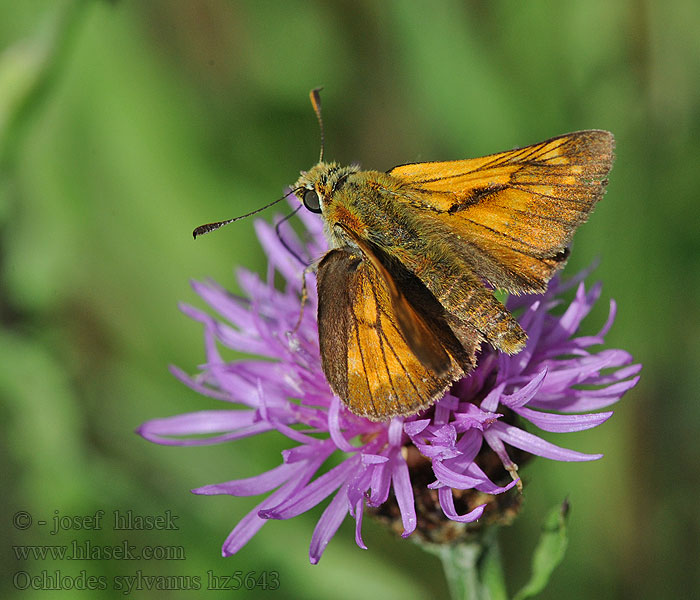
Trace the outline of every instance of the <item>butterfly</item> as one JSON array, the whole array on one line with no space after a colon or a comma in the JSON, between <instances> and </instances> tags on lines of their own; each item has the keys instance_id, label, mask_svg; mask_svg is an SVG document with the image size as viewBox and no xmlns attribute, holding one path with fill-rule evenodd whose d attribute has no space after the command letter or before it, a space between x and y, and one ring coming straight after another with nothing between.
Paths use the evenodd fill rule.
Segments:
<instances>
[{"instance_id":1,"label":"butterfly","mask_svg":"<svg viewBox=\"0 0 700 600\"><path fill-rule=\"evenodd\" d=\"M494 287L512 294L543 293L551 276L565 264L572 236L603 195L613 159L614 137L609 131L591 130L569 133L536 144L479 158L439 162L401 164L384 173L323 161L323 133L319 89L309 94L321 128L322 149L318 164L301 175L292 189L305 208L320 215L331 249L318 261L317 274L319 344L323 371L332 389L352 413L376 421L416 414L439 400L453 383L475 368L477 352L484 341L504 353L515 354L524 348L528 336L508 309L493 294Z\"/></svg>"}]
</instances>

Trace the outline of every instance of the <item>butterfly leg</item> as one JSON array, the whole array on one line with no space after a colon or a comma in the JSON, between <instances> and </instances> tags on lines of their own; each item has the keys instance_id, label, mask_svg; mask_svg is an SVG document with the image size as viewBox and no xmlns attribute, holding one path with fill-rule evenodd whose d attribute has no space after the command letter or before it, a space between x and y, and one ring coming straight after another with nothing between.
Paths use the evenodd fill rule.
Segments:
<instances>
[{"instance_id":1,"label":"butterfly leg","mask_svg":"<svg viewBox=\"0 0 700 600\"><path fill-rule=\"evenodd\" d=\"M306 278L308 273L315 272L318 268L318 263L314 262L304 268L302 275L302 287L299 316L293 329L288 333L292 335L296 334L302 322L305 306L308 300L308 290Z\"/></svg>"}]
</instances>

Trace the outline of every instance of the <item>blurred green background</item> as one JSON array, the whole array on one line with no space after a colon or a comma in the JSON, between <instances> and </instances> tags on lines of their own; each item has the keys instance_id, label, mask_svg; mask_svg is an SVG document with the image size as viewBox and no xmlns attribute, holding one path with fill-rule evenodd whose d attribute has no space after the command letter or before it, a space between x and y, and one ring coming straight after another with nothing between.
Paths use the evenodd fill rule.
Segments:
<instances>
[{"instance_id":1,"label":"blurred green background","mask_svg":"<svg viewBox=\"0 0 700 600\"><path fill-rule=\"evenodd\" d=\"M607 457L591 464L559 464L539 459L527 467L524 511L515 525L500 532L511 591L524 583L544 512L567 496L572 504L570 549L542 598L675 598L700 596L700 519L697 508L700 478L699 327L698 167L700 163L700 9L694 0L663 4L649 0L557 2L460 1L173 1L69 2L28 0L0 3L0 316L0 388L2 423L2 597L12 596L15 571L99 575L195 575L279 571L281 598L432 598L446 593L439 561L365 520L366 552L356 548L349 520L336 534L318 567L308 565L308 544L320 508L290 522L270 522L236 557L220 558L220 545L232 527L256 503L256 498L195 497L189 488L256 474L277 464L285 443L279 435L206 448L168 448L143 442L132 430L147 419L218 406L179 384L166 370L171 363L193 372L204 357L200 326L178 313L179 300L204 306L189 289L188 279L210 277L235 290L233 270L238 264L263 273L266 266L250 220L193 243L190 233L195 225L240 214L273 199L318 157L318 129L306 94L322 84L328 158L382 170L409 161L479 156L583 128L607 128L617 135L617 156L606 198L578 234L568 273L602 259L594 277L604 281L602 306L585 322L586 332L596 331L604 320L608 298L616 298L620 310L607 346L625 348L644 364L641 383L618 404L614 418L595 431L546 439ZM151 515L168 510L180 517L178 532L74 532L52 537L42 528L13 529L11 515L25 509L36 519L116 509ZM74 537L104 544L184 545L186 561L17 561L10 545L63 543ZM136 597L196 597L203 592L141 592ZM70 591L52 597L110 597L106 593ZM18 596L44 598L47 592L25 591ZM232 596L211 590L209 598Z\"/></svg>"}]
</instances>

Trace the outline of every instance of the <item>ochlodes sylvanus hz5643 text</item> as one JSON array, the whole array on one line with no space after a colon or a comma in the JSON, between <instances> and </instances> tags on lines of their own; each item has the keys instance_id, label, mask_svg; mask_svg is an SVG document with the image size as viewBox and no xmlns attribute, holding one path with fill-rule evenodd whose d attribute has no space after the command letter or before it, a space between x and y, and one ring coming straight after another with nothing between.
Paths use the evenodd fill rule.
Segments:
<instances>
[{"instance_id":1,"label":"ochlodes sylvanus hz5643 text","mask_svg":"<svg viewBox=\"0 0 700 600\"><path fill-rule=\"evenodd\" d=\"M478 349L483 341L510 355L524 349L527 336L515 318L493 294L492 287L515 293L543 293L551 276L565 264L572 235L603 195L613 157L614 137L609 131L587 130L562 135L540 143L479 158L441 162L425 162L400 165L387 172L370 171L323 161L323 140L319 163L299 177L293 191L306 208L321 216L331 248L320 260L317 269L319 343L323 369L332 389L353 413L377 421L419 412L436 402L455 381L474 369ZM322 130L319 90L313 90L310 96ZM197 227L196 237L232 220Z\"/></svg>"}]
</instances>

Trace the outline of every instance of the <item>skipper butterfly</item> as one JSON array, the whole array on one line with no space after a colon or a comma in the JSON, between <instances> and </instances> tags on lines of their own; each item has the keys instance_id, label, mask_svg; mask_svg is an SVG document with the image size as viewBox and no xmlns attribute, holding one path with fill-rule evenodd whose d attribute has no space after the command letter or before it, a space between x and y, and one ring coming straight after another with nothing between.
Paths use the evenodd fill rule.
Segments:
<instances>
[{"instance_id":1,"label":"skipper butterfly","mask_svg":"<svg viewBox=\"0 0 700 600\"><path fill-rule=\"evenodd\" d=\"M608 131L590 130L569 133L532 145L475 159L402 164L386 172L361 170L356 166L344 166L323 161L323 133L319 89L309 94L321 127L322 142L319 163L299 177L293 191L305 208L321 216L331 248L320 260L317 269L319 343L323 369L332 389L353 413L377 421L418 413L440 399L453 383L475 368L477 352L483 342L511 355L523 349L528 338L516 319L493 294L493 287L513 294L545 292L550 277L567 262L568 246L577 227L584 222L604 192L613 159L614 136ZM226 221L198 227L194 236L230 222Z\"/></svg>"}]
</instances>

